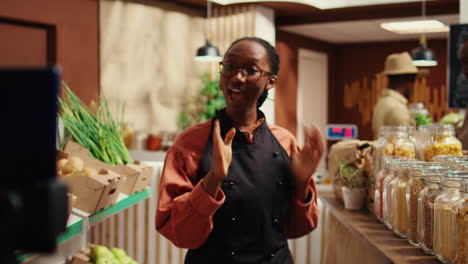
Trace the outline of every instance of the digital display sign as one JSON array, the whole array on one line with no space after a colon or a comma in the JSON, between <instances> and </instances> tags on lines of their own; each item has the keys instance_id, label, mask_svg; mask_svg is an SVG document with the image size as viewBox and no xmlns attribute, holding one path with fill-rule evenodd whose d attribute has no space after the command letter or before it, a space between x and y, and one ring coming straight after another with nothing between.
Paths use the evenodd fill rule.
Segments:
<instances>
[{"instance_id":1,"label":"digital display sign","mask_svg":"<svg viewBox=\"0 0 468 264\"><path fill-rule=\"evenodd\" d=\"M355 125L350 125L330 124L332 125L327 125L326 134L327 139L332 140L333 140L353 139L357 138L357 126Z\"/></svg>"}]
</instances>

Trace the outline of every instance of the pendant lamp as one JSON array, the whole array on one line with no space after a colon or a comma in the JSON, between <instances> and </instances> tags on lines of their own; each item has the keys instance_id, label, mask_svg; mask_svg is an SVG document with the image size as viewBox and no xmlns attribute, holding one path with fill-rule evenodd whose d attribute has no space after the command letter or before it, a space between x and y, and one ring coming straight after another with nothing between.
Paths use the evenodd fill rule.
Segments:
<instances>
[{"instance_id":1,"label":"pendant lamp","mask_svg":"<svg viewBox=\"0 0 468 264\"><path fill-rule=\"evenodd\" d=\"M196 54L195 59L196 61L207 62L215 62L220 61L223 59L220 55L219 49L211 43L210 38L211 40L211 28L210 24L211 12L211 1L209 0L207 2L207 10L206 31L207 36L206 40L205 45L201 47L197 50L197 56Z\"/></svg>"},{"instance_id":2,"label":"pendant lamp","mask_svg":"<svg viewBox=\"0 0 468 264\"><path fill-rule=\"evenodd\" d=\"M431 49L427 48L427 42L425 34L423 33L420 39L420 43L418 47L412 50L412 58L414 65L419 66L427 67L432 66L437 66L437 61L434 53ZM422 0L422 15L424 21L426 18L426 5L425 0Z\"/></svg>"}]
</instances>

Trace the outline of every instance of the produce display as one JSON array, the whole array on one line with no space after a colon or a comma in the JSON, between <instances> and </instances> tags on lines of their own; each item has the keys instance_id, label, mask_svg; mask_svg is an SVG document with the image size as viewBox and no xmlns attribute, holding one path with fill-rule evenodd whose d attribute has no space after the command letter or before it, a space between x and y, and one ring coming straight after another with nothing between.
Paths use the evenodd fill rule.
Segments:
<instances>
[{"instance_id":1,"label":"produce display","mask_svg":"<svg viewBox=\"0 0 468 264\"><path fill-rule=\"evenodd\" d=\"M428 115L424 114L420 114L415 116L416 126L417 127L433 123L433 122L432 118Z\"/></svg>"},{"instance_id":2,"label":"produce display","mask_svg":"<svg viewBox=\"0 0 468 264\"><path fill-rule=\"evenodd\" d=\"M454 125L457 124L461 124L464 119L463 115L459 114L461 113L450 112L444 116L439 121L440 124L450 124Z\"/></svg>"},{"instance_id":3,"label":"produce display","mask_svg":"<svg viewBox=\"0 0 468 264\"><path fill-rule=\"evenodd\" d=\"M107 247L100 245L96 245L92 247L90 257L92 263L99 264L137 264L137 262L127 255L123 249L117 248L113 248L109 250Z\"/></svg>"},{"instance_id":4,"label":"produce display","mask_svg":"<svg viewBox=\"0 0 468 264\"><path fill-rule=\"evenodd\" d=\"M64 158L57 161L57 172L59 176L70 176L77 172L82 172L88 177L94 174L97 174L97 171L94 169L85 167L84 162L81 158L72 156L68 159Z\"/></svg>"},{"instance_id":5,"label":"produce display","mask_svg":"<svg viewBox=\"0 0 468 264\"><path fill-rule=\"evenodd\" d=\"M86 148L93 157L110 165L131 163L131 159L123 139L123 127L121 117L116 122L113 118L109 110L106 99L101 99L100 105L96 107L94 112L84 104L69 88L65 83L62 83L63 93L59 100L59 115L60 119L63 123L66 137L66 141L71 139L77 142L82 146Z\"/></svg>"},{"instance_id":6,"label":"produce display","mask_svg":"<svg viewBox=\"0 0 468 264\"><path fill-rule=\"evenodd\" d=\"M90 245L86 248L82 249L76 254L74 256L70 263L71 264L138 264L138 262L133 259L122 249L118 248L114 248L110 249L103 245Z\"/></svg>"}]
</instances>

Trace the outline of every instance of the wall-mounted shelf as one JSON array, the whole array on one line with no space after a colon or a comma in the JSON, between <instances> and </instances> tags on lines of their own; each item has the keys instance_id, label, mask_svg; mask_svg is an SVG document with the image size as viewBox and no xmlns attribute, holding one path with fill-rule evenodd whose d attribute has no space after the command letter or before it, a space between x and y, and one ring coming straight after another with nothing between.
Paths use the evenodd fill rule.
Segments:
<instances>
[{"instance_id":1,"label":"wall-mounted shelf","mask_svg":"<svg viewBox=\"0 0 468 264\"><path fill-rule=\"evenodd\" d=\"M91 215L77 209L74 207L72 213L69 218L66 231L58 237L57 244L59 245L76 236L82 232L85 220L85 218L88 218L89 224L93 225L108 217L120 212L130 207L135 205L141 201L146 199L151 196L151 188L148 188L143 191L134 194L129 196L121 193L118 198L117 202L113 205ZM17 258L18 262L23 263L36 256L37 255L32 254L22 253L23 254L18 254Z\"/></svg>"}]
</instances>

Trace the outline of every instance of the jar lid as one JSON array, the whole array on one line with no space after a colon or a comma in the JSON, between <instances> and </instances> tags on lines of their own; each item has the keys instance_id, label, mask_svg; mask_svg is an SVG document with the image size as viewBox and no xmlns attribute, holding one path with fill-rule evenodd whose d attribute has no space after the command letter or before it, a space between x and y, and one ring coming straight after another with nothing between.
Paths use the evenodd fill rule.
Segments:
<instances>
[{"instance_id":1,"label":"jar lid","mask_svg":"<svg viewBox=\"0 0 468 264\"><path fill-rule=\"evenodd\" d=\"M413 127L409 126L381 126L379 130L379 137L382 137L394 135L406 135L412 133L413 129Z\"/></svg>"},{"instance_id":2,"label":"jar lid","mask_svg":"<svg viewBox=\"0 0 468 264\"><path fill-rule=\"evenodd\" d=\"M448 167L436 162L425 162L411 168L410 175L412 177L424 177L429 174L434 173L441 173L448 170Z\"/></svg>"}]
</instances>

